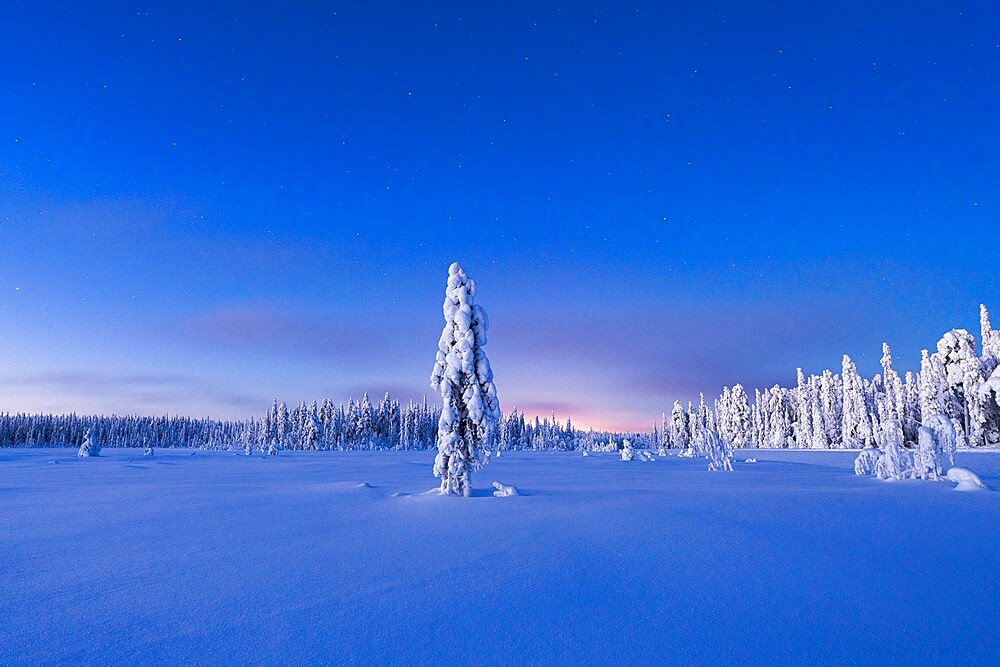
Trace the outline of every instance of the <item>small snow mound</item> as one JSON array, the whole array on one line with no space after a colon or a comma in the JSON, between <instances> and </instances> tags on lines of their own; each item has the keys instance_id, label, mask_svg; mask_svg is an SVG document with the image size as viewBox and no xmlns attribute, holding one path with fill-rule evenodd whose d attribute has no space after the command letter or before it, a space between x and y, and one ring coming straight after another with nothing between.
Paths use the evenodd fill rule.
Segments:
<instances>
[{"instance_id":1,"label":"small snow mound","mask_svg":"<svg viewBox=\"0 0 1000 667\"><path fill-rule=\"evenodd\" d=\"M373 485L367 482L362 482L358 484L357 483L356 488L366 488L370 489L375 488Z\"/></svg>"},{"instance_id":2,"label":"small snow mound","mask_svg":"<svg viewBox=\"0 0 1000 667\"><path fill-rule=\"evenodd\" d=\"M143 457L152 457L155 455L152 447L147 447L144 451Z\"/></svg>"},{"instance_id":3,"label":"small snow mound","mask_svg":"<svg viewBox=\"0 0 1000 667\"><path fill-rule=\"evenodd\" d=\"M649 452L645 450L639 451L639 458L644 461L651 462L656 460L654 456Z\"/></svg>"},{"instance_id":4,"label":"small snow mound","mask_svg":"<svg viewBox=\"0 0 1000 667\"><path fill-rule=\"evenodd\" d=\"M745 459L744 463L750 464L754 464L758 462L756 458L748 458L746 459Z\"/></svg>"},{"instance_id":5,"label":"small snow mound","mask_svg":"<svg viewBox=\"0 0 1000 667\"><path fill-rule=\"evenodd\" d=\"M946 477L948 480L957 484L954 490L959 491L970 491L989 490L975 472L963 467L953 467L948 470Z\"/></svg>"},{"instance_id":6,"label":"small snow mound","mask_svg":"<svg viewBox=\"0 0 1000 667\"><path fill-rule=\"evenodd\" d=\"M584 450L582 452L582 456L586 457L590 456L589 455L588 451Z\"/></svg>"},{"instance_id":7,"label":"small snow mound","mask_svg":"<svg viewBox=\"0 0 1000 667\"><path fill-rule=\"evenodd\" d=\"M495 489L493 493L493 497L505 497L518 496L520 495L516 487L502 483L498 481L494 481L492 485Z\"/></svg>"},{"instance_id":8,"label":"small snow mound","mask_svg":"<svg viewBox=\"0 0 1000 667\"><path fill-rule=\"evenodd\" d=\"M688 448L678 452L677 456L684 458L694 458L695 454L693 449Z\"/></svg>"},{"instance_id":9,"label":"small snow mound","mask_svg":"<svg viewBox=\"0 0 1000 667\"><path fill-rule=\"evenodd\" d=\"M391 493L391 497L407 497L411 495L410 493L406 492L396 492L392 494Z\"/></svg>"},{"instance_id":10,"label":"small snow mound","mask_svg":"<svg viewBox=\"0 0 1000 667\"><path fill-rule=\"evenodd\" d=\"M50 460L46 463L51 464L57 464L60 462L56 460Z\"/></svg>"}]
</instances>

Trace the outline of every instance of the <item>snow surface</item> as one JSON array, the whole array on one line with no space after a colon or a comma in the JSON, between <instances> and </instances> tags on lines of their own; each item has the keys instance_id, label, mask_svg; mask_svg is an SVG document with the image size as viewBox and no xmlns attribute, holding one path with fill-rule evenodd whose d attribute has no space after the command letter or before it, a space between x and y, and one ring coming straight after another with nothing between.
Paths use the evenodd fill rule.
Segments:
<instances>
[{"instance_id":1,"label":"snow surface","mask_svg":"<svg viewBox=\"0 0 1000 667\"><path fill-rule=\"evenodd\" d=\"M911 480L890 484L852 474L855 452L742 451L759 462L723 475L707 472L704 460L669 456L644 465L623 465L618 454L508 452L473 480L473 498L434 495L433 452L298 452L268 457L163 449L146 459L141 450L105 449L100 458L77 458L75 450L0 449L0 664L463 664L999 664L1000 658L998 586L1000 493L953 494L951 484ZM989 487L1000 488L1000 453L961 452L957 462L977 471ZM517 487L521 495L496 500L490 481L498 477ZM892 628L872 641L872 623Z\"/></svg>"}]
</instances>

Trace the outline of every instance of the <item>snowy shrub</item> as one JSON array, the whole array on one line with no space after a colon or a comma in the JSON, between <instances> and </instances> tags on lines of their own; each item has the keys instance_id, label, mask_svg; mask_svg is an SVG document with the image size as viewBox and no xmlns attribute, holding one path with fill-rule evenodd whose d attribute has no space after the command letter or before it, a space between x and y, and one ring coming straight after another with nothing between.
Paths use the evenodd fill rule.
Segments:
<instances>
[{"instance_id":1,"label":"snowy shrub","mask_svg":"<svg viewBox=\"0 0 1000 667\"><path fill-rule=\"evenodd\" d=\"M625 439L622 444L622 449L620 454L622 461L632 461L634 456L633 449L629 440Z\"/></svg>"},{"instance_id":2,"label":"snowy shrub","mask_svg":"<svg viewBox=\"0 0 1000 667\"><path fill-rule=\"evenodd\" d=\"M652 453L647 450L639 450L638 455L641 460L647 462L652 462L656 460Z\"/></svg>"},{"instance_id":3,"label":"snowy shrub","mask_svg":"<svg viewBox=\"0 0 1000 667\"><path fill-rule=\"evenodd\" d=\"M941 455L941 460L937 473L942 474L946 469L954 465L958 439L954 420L942 415L932 415L924 420L924 425L934 432Z\"/></svg>"},{"instance_id":4,"label":"snowy shrub","mask_svg":"<svg viewBox=\"0 0 1000 667\"><path fill-rule=\"evenodd\" d=\"M874 466L874 475L880 479L887 480L900 480L912 477L914 461L912 453L904 447L902 430L899 420L893 419L887 419L882 425L879 438L882 448L882 454Z\"/></svg>"},{"instance_id":5,"label":"snowy shrub","mask_svg":"<svg viewBox=\"0 0 1000 667\"><path fill-rule=\"evenodd\" d=\"M733 471L733 447L729 441L721 437L712 429L704 427L699 429L694 444L694 451L701 456L705 456L709 463L708 471Z\"/></svg>"},{"instance_id":6,"label":"snowy shrub","mask_svg":"<svg viewBox=\"0 0 1000 667\"><path fill-rule=\"evenodd\" d=\"M440 493L467 496L471 494L471 473L484 465L484 448L488 445L500 416L500 409L489 361L483 348L487 344L488 318L485 310L473 302L477 292L477 285L456 262L450 266L443 311L445 323L439 342L435 365L431 377L431 386L440 391L444 403L438 425L437 452L433 474L441 479Z\"/></svg>"},{"instance_id":7,"label":"snowy shrub","mask_svg":"<svg viewBox=\"0 0 1000 667\"><path fill-rule=\"evenodd\" d=\"M96 434L93 429L87 429L87 430L84 436L84 440L79 449L78 454L79 457L91 457L100 456L101 447Z\"/></svg>"},{"instance_id":8,"label":"snowy shrub","mask_svg":"<svg viewBox=\"0 0 1000 667\"><path fill-rule=\"evenodd\" d=\"M855 461L854 466L856 475L870 475L874 474L876 465L883 452L875 447L868 447L861 451Z\"/></svg>"},{"instance_id":9,"label":"snowy shrub","mask_svg":"<svg viewBox=\"0 0 1000 667\"><path fill-rule=\"evenodd\" d=\"M946 470L953 465L957 439L954 425L951 419L942 414L933 414L924 419L924 424L918 428L918 442L917 449L914 459L914 476L919 479L929 479L936 480L941 478Z\"/></svg>"},{"instance_id":10,"label":"snowy shrub","mask_svg":"<svg viewBox=\"0 0 1000 667\"><path fill-rule=\"evenodd\" d=\"M154 451L152 447L148 446L147 446L144 451L143 457L153 457L154 455Z\"/></svg>"},{"instance_id":11,"label":"snowy shrub","mask_svg":"<svg viewBox=\"0 0 1000 667\"><path fill-rule=\"evenodd\" d=\"M919 426L917 449L914 456L914 477L918 479L924 479L937 480L942 472L941 468L942 454L936 435L931 429L925 426Z\"/></svg>"},{"instance_id":12,"label":"snowy shrub","mask_svg":"<svg viewBox=\"0 0 1000 667\"><path fill-rule=\"evenodd\" d=\"M901 443L892 442L885 449L875 465L874 474L877 478L885 480L900 480L910 478L913 474L913 458L912 453L905 449Z\"/></svg>"}]
</instances>

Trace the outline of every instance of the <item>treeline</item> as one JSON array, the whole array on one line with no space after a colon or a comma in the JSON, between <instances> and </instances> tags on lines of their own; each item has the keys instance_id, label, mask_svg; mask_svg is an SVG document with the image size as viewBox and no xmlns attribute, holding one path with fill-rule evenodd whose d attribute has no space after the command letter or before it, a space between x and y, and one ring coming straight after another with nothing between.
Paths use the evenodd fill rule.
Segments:
<instances>
[{"instance_id":1,"label":"treeline","mask_svg":"<svg viewBox=\"0 0 1000 667\"><path fill-rule=\"evenodd\" d=\"M89 429L101 447L148 447L159 448L182 447L260 452L272 450L421 450L435 447L440 408L428 406L427 402L402 404L387 394L375 405L365 393L361 400L338 405L329 399L289 408L286 403L274 401L263 417L239 421L225 421L179 417L0 414L0 446L37 447L80 447ZM616 450L624 438L640 447L650 443L649 434L628 434L576 429L568 418L564 423L552 418L527 420L523 413L515 409L500 419L491 435L490 448L504 450Z\"/></svg>"},{"instance_id":2,"label":"treeline","mask_svg":"<svg viewBox=\"0 0 1000 667\"><path fill-rule=\"evenodd\" d=\"M436 447L437 430L441 412L440 407L429 408L426 401L402 405L387 394L375 405L366 393L359 402L351 400L347 405L335 405L329 398L321 402L301 403L291 409L284 403L274 402L262 420L246 432L249 439L239 442L244 447L267 449L273 442L282 450L326 450L425 449ZM554 417L526 419L524 413L514 408L506 415L501 416L490 435L489 450L538 450L617 449L623 439L628 438L642 446L651 443L649 434L631 434L589 430L581 431L573 426L571 419L561 422Z\"/></svg>"},{"instance_id":3,"label":"treeline","mask_svg":"<svg viewBox=\"0 0 1000 667\"><path fill-rule=\"evenodd\" d=\"M91 430L104 447L206 447L221 448L226 443L236 442L243 437L252 421L223 421L182 417L106 416L1 414L0 419L0 446L45 447L79 447L83 442L87 431Z\"/></svg>"},{"instance_id":4,"label":"treeline","mask_svg":"<svg viewBox=\"0 0 1000 667\"><path fill-rule=\"evenodd\" d=\"M945 415L955 426L959 448L1000 445L1000 333L992 328L985 304L980 309L981 338L979 354L974 336L964 329L953 329L942 336L933 353L922 350L921 371L900 376L894 369L890 347L883 343L882 372L869 380L861 377L849 356L844 355L840 374L825 369L821 374L807 376L798 368L796 387L775 386L755 391L752 402L741 384L725 388L709 407L702 398L698 406L675 402L669 417L664 413L661 423L654 427L654 437L660 448L687 448L700 430L713 430L739 448L859 448L876 445L885 423L896 419L909 446L917 442L917 428L935 415Z\"/></svg>"}]
</instances>

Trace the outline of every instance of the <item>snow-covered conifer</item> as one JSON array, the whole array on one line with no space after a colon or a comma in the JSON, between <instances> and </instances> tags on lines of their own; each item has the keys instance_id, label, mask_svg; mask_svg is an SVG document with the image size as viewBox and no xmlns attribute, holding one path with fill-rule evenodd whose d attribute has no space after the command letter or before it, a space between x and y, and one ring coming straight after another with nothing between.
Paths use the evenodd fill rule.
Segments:
<instances>
[{"instance_id":1,"label":"snow-covered conifer","mask_svg":"<svg viewBox=\"0 0 1000 667\"><path fill-rule=\"evenodd\" d=\"M709 464L708 471L733 471L733 444L710 428L703 426L699 430L695 440L694 449L698 455L705 456Z\"/></svg>"},{"instance_id":2,"label":"snow-covered conifer","mask_svg":"<svg viewBox=\"0 0 1000 667\"><path fill-rule=\"evenodd\" d=\"M823 449L830 447L827 438L827 431L824 422L820 403L814 401L811 408L812 412L812 421L811 419L812 433L809 446L812 448Z\"/></svg>"},{"instance_id":3,"label":"snow-covered conifer","mask_svg":"<svg viewBox=\"0 0 1000 667\"><path fill-rule=\"evenodd\" d=\"M796 387L794 391L794 419L792 425L792 435L797 447L802 448L809 448L812 435L812 417L810 393L802 368L796 368Z\"/></svg>"},{"instance_id":4,"label":"snow-covered conifer","mask_svg":"<svg viewBox=\"0 0 1000 667\"><path fill-rule=\"evenodd\" d=\"M686 414L679 400L675 400L671 413L670 426L671 441L674 447L683 450L689 449L691 444L690 434Z\"/></svg>"},{"instance_id":5,"label":"snow-covered conifer","mask_svg":"<svg viewBox=\"0 0 1000 667\"><path fill-rule=\"evenodd\" d=\"M1000 366L1000 331L992 329L988 311L985 304L981 304L980 309L981 337L980 343L982 352L981 356L984 367L983 374L988 377Z\"/></svg>"},{"instance_id":6,"label":"snow-covered conifer","mask_svg":"<svg viewBox=\"0 0 1000 667\"><path fill-rule=\"evenodd\" d=\"M84 439L78 451L78 457L93 457L100 456L101 447L96 433L93 428L88 428L84 435Z\"/></svg>"},{"instance_id":7,"label":"snow-covered conifer","mask_svg":"<svg viewBox=\"0 0 1000 667\"><path fill-rule=\"evenodd\" d=\"M842 428L843 389L841 377L826 368L821 375L820 379L819 396L828 443L833 447L843 447Z\"/></svg>"},{"instance_id":8,"label":"snow-covered conifer","mask_svg":"<svg viewBox=\"0 0 1000 667\"><path fill-rule=\"evenodd\" d=\"M435 365L431 377L431 385L440 391L443 403L438 429L438 453L435 460L434 475L441 478L441 493L467 496L471 494L471 473L484 464L484 449L490 441L493 429L500 416L500 409L489 361L483 348L487 342L488 318L485 310L474 303L477 287L456 261L449 268L449 275L443 310L445 323L439 342Z\"/></svg>"},{"instance_id":9,"label":"snow-covered conifer","mask_svg":"<svg viewBox=\"0 0 1000 667\"><path fill-rule=\"evenodd\" d=\"M738 383L732 387L730 402L730 433L728 437L735 448L744 448L750 446L750 436L752 427L750 409L746 392L742 384Z\"/></svg>"},{"instance_id":10,"label":"snow-covered conifer","mask_svg":"<svg viewBox=\"0 0 1000 667\"><path fill-rule=\"evenodd\" d=\"M764 413L766 417L767 431L765 438L765 446L771 448L787 448L792 434L792 421L789 414L788 400L785 389L778 385L774 385L764 393Z\"/></svg>"},{"instance_id":11,"label":"snow-covered conifer","mask_svg":"<svg viewBox=\"0 0 1000 667\"><path fill-rule=\"evenodd\" d=\"M659 432L658 447L658 455L662 456L666 456L666 451L670 446L670 427L665 412L661 414L661 423Z\"/></svg>"},{"instance_id":12,"label":"snow-covered conifer","mask_svg":"<svg viewBox=\"0 0 1000 667\"><path fill-rule=\"evenodd\" d=\"M917 430L920 424L921 416L919 390L919 383L915 374L907 370L905 377L904 389L903 394L904 398L903 405L904 415L902 421L905 439L909 441L916 442L917 434Z\"/></svg>"},{"instance_id":13,"label":"snow-covered conifer","mask_svg":"<svg viewBox=\"0 0 1000 667\"><path fill-rule=\"evenodd\" d=\"M842 371L843 394L842 431L843 444L844 448L859 448L870 444L873 436L870 416L865 398L864 387L855 365L848 355L844 355Z\"/></svg>"},{"instance_id":14,"label":"snow-covered conifer","mask_svg":"<svg viewBox=\"0 0 1000 667\"><path fill-rule=\"evenodd\" d=\"M966 385L971 377L981 374L981 363L975 352L975 340L965 329L953 329L943 335L937 344L937 352L931 357L939 359L953 400L950 405L946 405L948 416L960 420L963 427L962 431L968 433L968 417L966 400L967 396Z\"/></svg>"},{"instance_id":15,"label":"snow-covered conifer","mask_svg":"<svg viewBox=\"0 0 1000 667\"><path fill-rule=\"evenodd\" d=\"M902 423L904 416L904 406L903 385L901 379L892 366L892 355L888 344L883 342L883 355L881 359L881 364L883 368L883 382L886 400L888 418L897 419Z\"/></svg>"},{"instance_id":16,"label":"snow-covered conifer","mask_svg":"<svg viewBox=\"0 0 1000 667\"><path fill-rule=\"evenodd\" d=\"M634 451L629 438L623 439L622 448L620 455L622 461L632 461L634 457Z\"/></svg>"}]
</instances>

